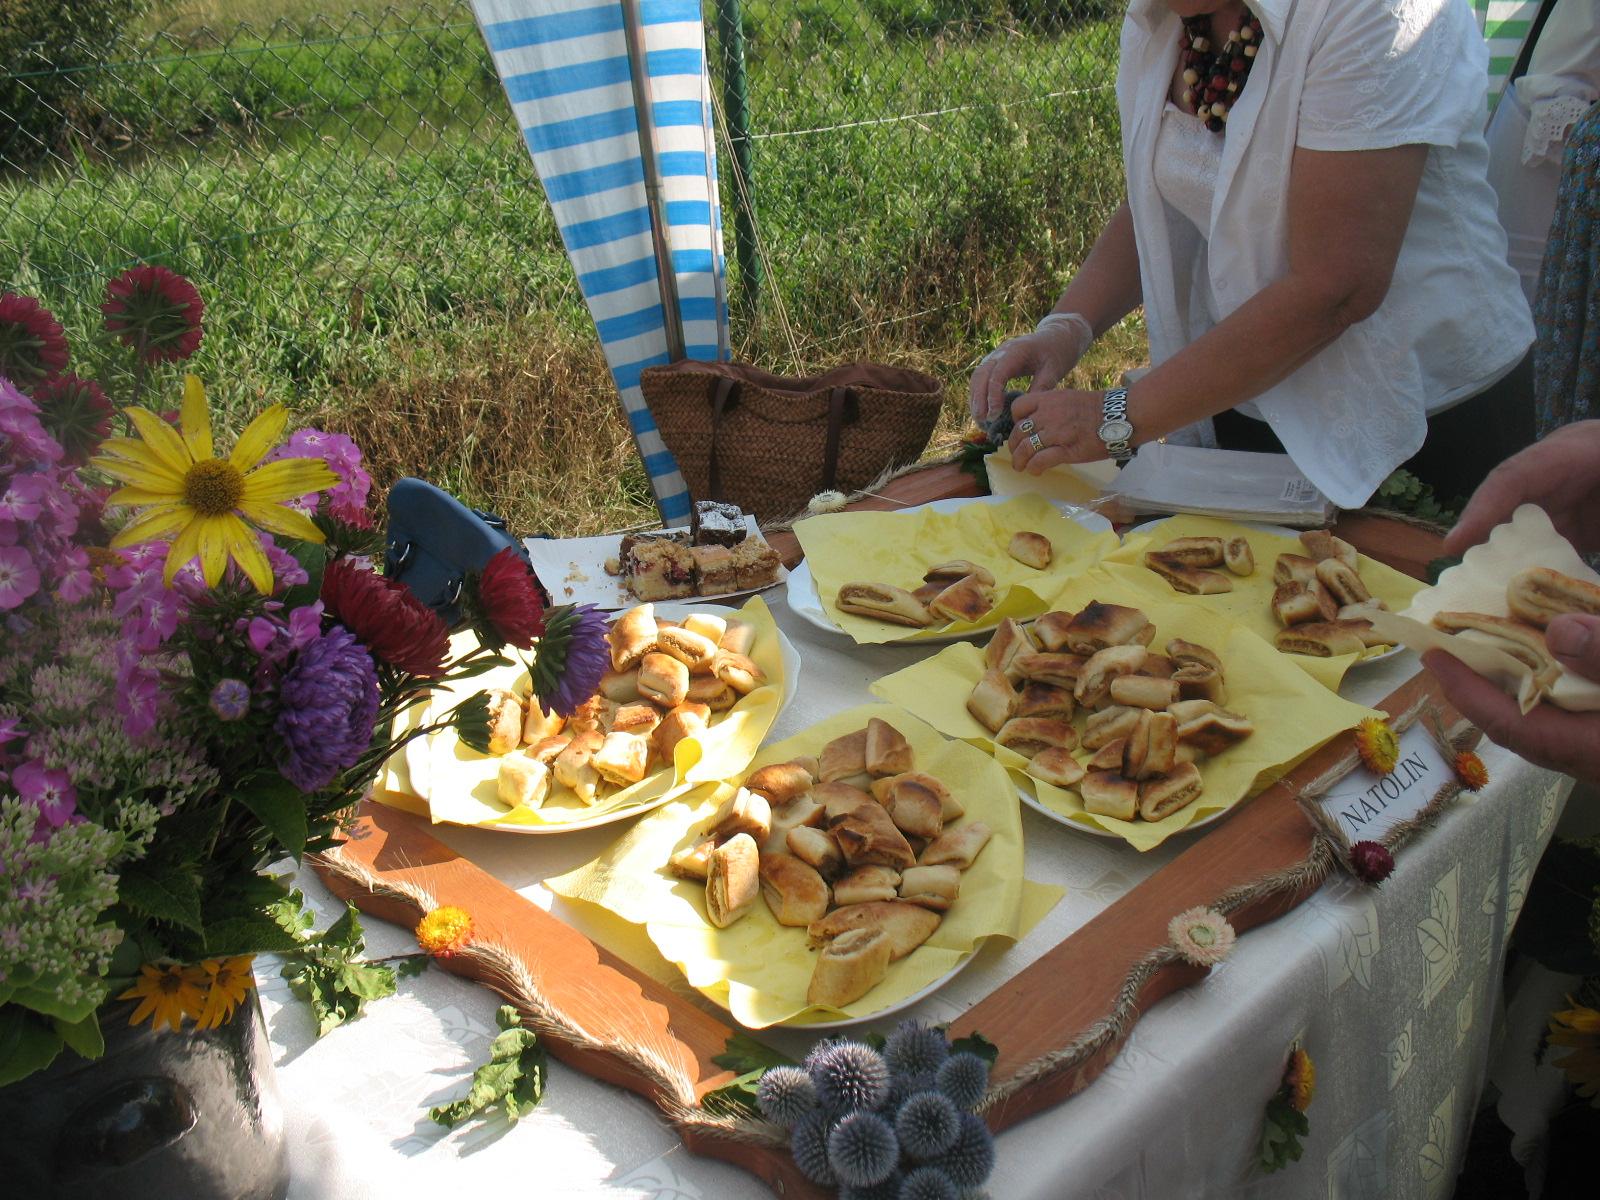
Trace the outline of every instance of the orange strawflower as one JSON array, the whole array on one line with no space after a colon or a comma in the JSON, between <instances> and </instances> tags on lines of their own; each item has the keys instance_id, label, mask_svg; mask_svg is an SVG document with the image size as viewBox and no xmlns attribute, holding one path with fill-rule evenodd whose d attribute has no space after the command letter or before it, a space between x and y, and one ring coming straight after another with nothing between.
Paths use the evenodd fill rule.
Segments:
<instances>
[{"instance_id":1,"label":"orange strawflower","mask_svg":"<svg viewBox=\"0 0 1600 1200\"><path fill-rule=\"evenodd\" d=\"M151 1019L153 1028L159 1029L164 1025L175 1031L179 1029L184 1017L198 1018L202 1010L203 998L202 988L206 981L205 973L199 967L176 964L158 965L146 963L140 967L140 976L130 988L119 995L117 999L139 999L139 1003L129 1020L130 1027Z\"/></svg>"},{"instance_id":2,"label":"orange strawflower","mask_svg":"<svg viewBox=\"0 0 1600 1200\"><path fill-rule=\"evenodd\" d=\"M1313 1060L1304 1048L1297 1044L1292 1049L1283 1079L1283 1087L1286 1100L1295 1111L1303 1114L1312 1102L1315 1090L1316 1072Z\"/></svg>"},{"instance_id":3,"label":"orange strawflower","mask_svg":"<svg viewBox=\"0 0 1600 1200\"><path fill-rule=\"evenodd\" d=\"M471 939L474 931L472 916L462 908L447 905L438 907L426 914L416 926L415 936L422 949L434 957L447 958L461 951Z\"/></svg>"},{"instance_id":4,"label":"orange strawflower","mask_svg":"<svg viewBox=\"0 0 1600 1200\"><path fill-rule=\"evenodd\" d=\"M1468 791L1477 792L1488 784L1489 776L1485 766L1481 759L1475 752L1463 751L1455 755L1452 765L1455 774L1462 787Z\"/></svg>"},{"instance_id":5,"label":"orange strawflower","mask_svg":"<svg viewBox=\"0 0 1600 1200\"><path fill-rule=\"evenodd\" d=\"M1399 740L1390 726L1380 718L1369 717L1363 719L1357 726L1355 734L1355 744L1362 763L1370 770L1379 775L1386 775L1395 769L1399 756Z\"/></svg>"}]
</instances>

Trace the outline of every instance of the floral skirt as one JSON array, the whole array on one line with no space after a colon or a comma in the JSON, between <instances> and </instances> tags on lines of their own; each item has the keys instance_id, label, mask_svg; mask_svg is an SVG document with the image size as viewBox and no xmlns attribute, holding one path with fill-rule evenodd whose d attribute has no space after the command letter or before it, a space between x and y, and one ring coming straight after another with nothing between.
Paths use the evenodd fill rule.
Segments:
<instances>
[{"instance_id":1,"label":"floral skirt","mask_svg":"<svg viewBox=\"0 0 1600 1200\"><path fill-rule=\"evenodd\" d=\"M1563 424L1600 416L1600 107L1598 103L1576 124L1568 135L1554 217L1545 251L1534 315L1537 332L1534 358L1538 432L1540 437Z\"/></svg>"}]
</instances>

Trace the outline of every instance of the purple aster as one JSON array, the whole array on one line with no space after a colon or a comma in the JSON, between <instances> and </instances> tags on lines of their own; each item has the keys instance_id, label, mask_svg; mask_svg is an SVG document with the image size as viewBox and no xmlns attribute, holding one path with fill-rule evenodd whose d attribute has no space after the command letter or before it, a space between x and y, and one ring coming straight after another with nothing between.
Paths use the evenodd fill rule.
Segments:
<instances>
[{"instance_id":1,"label":"purple aster","mask_svg":"<svg viewBox=\"0 0 1600 1200\"><path fill-rule=\"evenodd\" d=\"M251 696L250 688L244 681L232 678L224 678L213 687L208 700L211 711L223 722L232 722L240 720L249 712Z\"/></svg>"},{"instance_id":2,"label":"purple aster","mask_svg":"<svg viewBox=\"0 0 1600 1200\"><path fill-rule=\"evenodd\" d=\"M360 644L344 627L335 626L301 651L283 678L279 695L280 711L274 727L284 744L285 756L279 770L303 792L310 793L328 785L339 772L353 765L370 746L379 706L379 691L374 663Z\"/></svg>"},{"instance_id":3,"label":"purple aster","mask_svg":"<svg viewBox=\"0 0 1600 1200\"><path fill-rule=\"evenodd\" d=\"M534 689L544 710L568 717L595 693L601 678L610 666L607 616L593 605L561 605L545 611L545 630L537 641L532 674Z\"/></svg>"}]
</instances>

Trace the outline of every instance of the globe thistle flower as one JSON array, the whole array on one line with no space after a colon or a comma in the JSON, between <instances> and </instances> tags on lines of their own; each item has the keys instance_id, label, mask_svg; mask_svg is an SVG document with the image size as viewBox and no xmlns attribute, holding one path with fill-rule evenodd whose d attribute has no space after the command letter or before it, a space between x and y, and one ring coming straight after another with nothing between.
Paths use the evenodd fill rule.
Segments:
<instances>
[{"instance_id":1,"label":"globe thistle flower","mask_svg":"<svg viewBox=\"0 0 1600 1200\"><path fill-rule=\"evenodd\" d=\"M936 1075L938 1089L959 1108L969 1112L975 1110L982 1100L987 1090L989 1073L988 1065L978 1056L968 1053L952 1055L939 1069Z\"/></svg>"},{"instance_id":2,"label":"globe thistle flower","mask_svg":"<svg viewBox=\"0 0 1600 1200\"><path fill-rule=\"evenodd\" d=\"M946 1172L937 1167L929 1165L918 1167L906 1176L900 1192L900 1200L957 1200L958 1193L957 1186Z\"/></svg>"},{"instance_id":3,"label":"globe thistle flower","mask_svg":"<svg viewBox=\"0 0 1600 1200\"><path fill-rule=\"evenodd\" d=\"M482 643L493 650L507 644L529 650L545 628L543 600L531 569L514 547L506 547L495 554L475 576L469 576L468 584L475 625Z\"/></svg>"},{"instance_id":4,"label":"globe thistle flower","mask_svg":"<svg viewBox=\"0 0 1600 1200\"><path fill-rule=\"evenodd\" d=\"M0 374L25 388L58 375L69 362L69 352L63 328L50 311L42 307L37 299L8 292L0 294Z\"/></svg>"},{"instance_id":5,"label":"globe thistle flower","mask_svg":"<svg viewBox=\"0 0 1600 1200\"><path fill-rule=\"evenodd\" d=\"M543 636L539 640L531 673L533 690L544 711L570 717L596 690L602 677L611 666L608 636L609 621L593 604L559 606L546 612Z\"/></svg>"},{"instance_id":6,"label":"globe thistle flower","mask_svg":"<svg viewBox=\"0 0 1600 1200\"><path fill-rule=\"evenodd\" d=\"M83 465L112 431L113 404L96 381L79 378L70 371L38 383L33 390L33 398L39 406L41 422L62 448L62 462L69 466Z\"/></svg>"},{"instance_id":7,"label":"globe thistle flower","mask_svg":"<svg viewBox=\"0 0 1600 1200\"><path fill-rule=\"evenodd\" d=\"M829 1160L827 1149L828 1138L834 1124L822 1112L814 1112L801 1120L791 1132L791 1154L801 1172L813 1182L826 1187L836 1186L838 1182Z\"/></svg>"},{"instance_id":8,"label":"globe thistle flower","mask_svg":"<svg viewBox=\"0 0 1600 1200\"><path fill-rule=\"evenodd\" d=\"M1489 776L1485 765L1479 756L1471 751L1462 751L1454 755L1452 762L1452 768L1460 785L1467 791L1478 792L1489 783Z\"/></svg>"},{"instance_id":9,"label":"globe thistle flower","mask_svg":"<svg viewBox=\"0 0 1600 1200\"><path fill-rule=\"evenodd\" d=\"M105 329L134 350L145 363L182 361L192 355L202 342L204 302L191 281L164 267L147 265L130 269L107 283L106 300L101 305Z\"/></svg>"},{"instance_id":10,"label":"globe thistle flower","mask_svg":"<svg viewBox=\"0 0 1600 1200\"><path fill-rule=\"evenodd\" d=\"M284 743L285 755L279 767L282 774L304 792L311 793L327 786L340 771L354 765L370 746L380 701L374 662L349 631L337 625L300 652L279 685L280 711L273 728Z\"/></svg>"},{"instance_id":11,"label":"globe thistle flower","mask_svg":"<svg viewBox=\"0 0 1600 1200\"><path fill-rule=\"evenodd\" d=\"M1215 910L1202 906L1189 909L1169 921L1168 932L1170 943L1184 960L1195 966L1209 967L1221 962L1230 954L1235 942L1235 931L1223 915Z\"/></svg>"},{"instance_id":12,"label":"globe thistle flower","mask_svg":"<svg viewBox=\"0 0 1600 1200\"><path fill-rule=\"evenodd\" d=\"M961 1131L960 1112L949 1095L941 1092L929 1091L910 1096L903 1102L895 1118L895 1132L907 1156L917 1160L931 1160L947 1152L954 1144Z\"/></svg>"},{"instance_id":13,"label":"globe thistle flower","mask_svg":"<svg viewBox=\"0 0 1600 1200\"><path fill-rule=\"evenodd\" d=\"M1399 755L1399 741L1392 728L1380 718L1368 717L1359 722L1355 735L1355 746L1361 762L1370 770L1379 775L1387 775L1395 769Z\"/></svg>"},{"instance_id":14,"label":"globe thistle flower","mask_svg":"<svg viewBox=\"0 0 1600 1200\"><path fill-rule=\"evenodd\" d=\"M444 620L420 601L410 589L402 583L366 569L343 557L326 564L319 595L329 614L355 636L378 661L415 676L430 678L441 675L449 648L449 632Z\"/></svg>"},{"instance_id":15,"label":"globe thistle flower","mask_svg":"<svg viewBox=\"0 0 1600 1200\"><path fill-rule=\"evenodd\" d=\"M861 1043L845 1042L818 1056L810 1072L820 1102L827 1109L843 1113L876 1108L883 1100L888 1090L889 1072L883 1058L873 1049Z\"/></svg>"},{"instance_id":16,"label":"globe thistle flower","mask_svg":"<svg viewBox=\"0 0 1600 1200\"><path fill-rule=\"evenodd\" d=\"M934 1073L950 1055L949 1045L944 1032L934 1026L926 1026L914 1021L903 1021L887 1039L883 1053L886 1061L895 1075L920 1075Z\"/></svg>"},{"instance_id":17,"label":"globe thistle flower","mask_svg":"<svg viewBox=\"0 0 1600 1200\"><path fill-rule=\"evenodd\" d=\"M843 1118L833 1129L827 1139L828 1158L836 1177L843 1183L864 1186L881 1182L891 1175L899 1163L900 1147L892 1126L880 1116L872 1112L858 1111Z\"/></svg>"},{"instance_id":18,"label":"globe thistle flower","mask_svg":"<svg viewBox=\"0 0 1600 1200\"><path fill-rule=\"evenodd\" d=\"M244 718L250 710L251 692L248 684L238 679L224 678L213 687L208 698L208 706L214 715L223 722L235 722Z\"/></svg>"},{"instance_id":19,"label":"globe thistle flower","mask_svg":"<svg viewBox=\"0 0 1600 1200\"><path fill-rule=\"evenodd\" d=\"M760 1080L757 1091L757 1103L764 1116L790 1129L816 1108L816 1092L810 1076L802 1069L790 1066L778 1066L767 1070Z\"/></svg>"},{"instance_id":20,"label":"globe thistle flower","mask_svg":"<svg viewBox=\"0 0 1600 1200\"><path fill-rule=\"evenodd\" d=\"M1379 884L1393 872L1395 863L1392 853L1379 842L1372 840L1360 840L1351 845L1349 857L1351 867L1357 877L1370 884Z\"/></svg>"},{"instance_id":21,"label":"globe thistle flower","mask_svg":"<svg viewBox=\"0 0 1600 1200\"><path fill-rule=\"evenodd\" d=\"M968 1189L980 1186L993 1170L996 1156L993 1136L982 1119L971 1113L962 1113L961 1118L961 1131L955 1143L937 1164L958 1188Z\"/></svg>"}]
</instances>

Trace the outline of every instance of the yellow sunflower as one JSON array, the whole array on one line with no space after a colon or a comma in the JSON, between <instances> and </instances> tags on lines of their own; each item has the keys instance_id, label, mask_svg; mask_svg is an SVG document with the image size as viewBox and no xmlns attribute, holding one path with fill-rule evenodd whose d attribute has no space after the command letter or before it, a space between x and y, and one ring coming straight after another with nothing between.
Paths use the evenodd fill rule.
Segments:
<instances>
[{"instance_id":1,"label":"yellow sunflower","mask_svg":"<svg viewBox=\"0 0 1600 1200\"><path fill-rule=\"evenodd\" d=\"M249 990L255 986L252 954L226 958L205 960L201 965L210 983L196 1024L201 1028L216 1028L232 1017L238 1005L243 1002Z\"/></svg>"},{"instance_id":2,"label":"yellow sunflower","mask_svg":"<svg viewBox=\"0 0 1600 1200\"><path fill-rule=\"evenodd\" d=\"M152 1021L152 1027L158 1029L163 1025L175 1031L179 1029L184 1017L199 1017L202 1005L202 988L206 978L201 968L176 964L158 965L146 963L140 969L140 976L130 988L119 995L119 999L139 999L139 1003L129 1020L129 1025L137 1025L148 1019Z\"/></svg>"},{"instance_id":3,"label":"yellow sunflower","mask_svg":"<svg viewBox=\"0 0 1600 1200\"><path fill-rule=\"evenodd\" d=\"M256 530L318 543L324 537L311 520L282 503L332 486L338 480L326 463L316 459L292 458L261 464L283 433L289 413L277 404L252 419L227 458L214 458L210 415L202 382L193 374L185 378L180 430L175 430L153 412L135 407L123 410L140 436L107 439L91 464L126 485L108 496L108 503L142 509L112 542L113 549L172 536L163 575L169 584L178 569L198 555L207 587L217 584L232 559L260 592L272 592L272 571Z\"/></svg>"}]
</instances>

